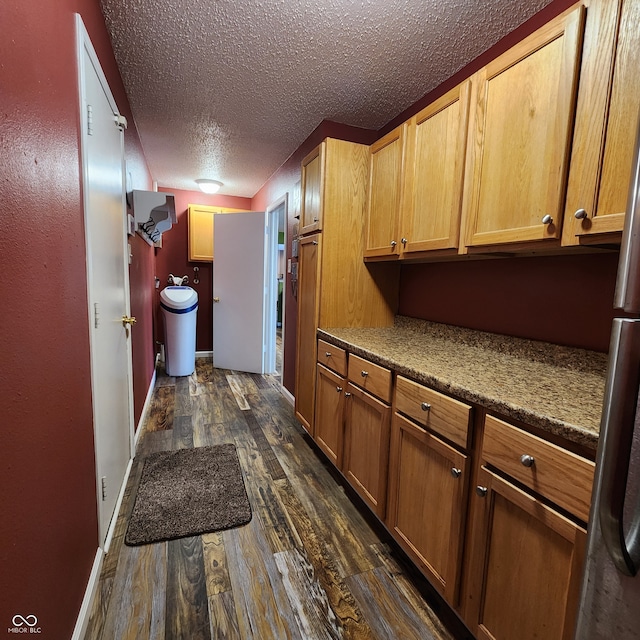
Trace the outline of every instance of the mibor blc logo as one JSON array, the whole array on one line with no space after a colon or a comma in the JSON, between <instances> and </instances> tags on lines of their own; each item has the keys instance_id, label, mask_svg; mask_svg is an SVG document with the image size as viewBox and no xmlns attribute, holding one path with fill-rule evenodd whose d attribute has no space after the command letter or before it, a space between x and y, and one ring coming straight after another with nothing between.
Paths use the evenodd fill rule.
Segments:
<instances>
[{"instance_id":1,"label":"mibor blc logo","mask_svg":"<svg viewBox=\"0 0 640 640\"><path fill-rule=\"evenodd\" d=\"M8 628L8 633L25 634L41 634L41 629L38 625L38 620L36 616L32 614L25 616L19 614L13 615L12 622L13 626Z\"/></svg>"}]
</instances>

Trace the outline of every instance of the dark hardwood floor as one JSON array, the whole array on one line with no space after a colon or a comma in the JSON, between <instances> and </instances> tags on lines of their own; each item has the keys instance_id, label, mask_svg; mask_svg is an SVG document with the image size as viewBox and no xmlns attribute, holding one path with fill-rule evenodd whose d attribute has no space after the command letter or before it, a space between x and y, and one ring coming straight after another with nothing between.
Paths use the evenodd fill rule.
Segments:
<instances>
[{"instance_id":1,"label":"dark hardwood floor","mask_svg":"<svg viewBox=\"0 0 640 640\"><path fill-rule=\"evenodd\" d=\"M191 377L171 378L159 370L150 411L141 435L111 547L105 559L86 638L90 640L199 639L253 639L257 640L359 638L386 640L447 640L452 638L432 610L441 606L424 581L387 540L384 529L351 500L336 471L323 459L295 419L291 405L280 392L277 378L213 369L209 360L198 358L196 371ZM237 529L137 547L122 544L145 456L156 451L228 443L236 445L253 514L251 522Z\"/></svg>"}]
</instances>

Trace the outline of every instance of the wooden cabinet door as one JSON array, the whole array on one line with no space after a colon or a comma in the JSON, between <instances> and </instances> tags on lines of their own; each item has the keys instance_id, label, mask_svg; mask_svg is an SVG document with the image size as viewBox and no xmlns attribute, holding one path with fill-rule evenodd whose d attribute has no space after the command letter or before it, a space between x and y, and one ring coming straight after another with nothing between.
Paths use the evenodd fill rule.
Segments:
<instances>
[{"instance_id":1,"label":"wooden cabinet door","mask_svg":"<svg viewBox=\"0 0 640 640\"><path fill-rule=\"evenodd\" d=\"M370 146L369 185L365 231L365 257L398 257L400 250L398 232L402 190L402 181L406 124L403 124Z\"/></svg>"},{"instance_id":2,"label":"wooden cabinet door","mask_svg":"<svg viewBox=\"0 0 640 640\"><path fill-rule=\"evenodd\" d=\"M188 261L213 262L213 217L215 213L232 213L245 211L241 209L226 208L202 205L188 205Z\"/></svg>"},{"instance_id":3,"label":"wooden cabinet door","mask_svg":"<svg viewBox=\"0 0 640 640\"><path fill-rule=\"evenodd\" d=\"M344 453L342 471L348 480L373 511L383 520L385 513L387 485L391 408L384 403L350 383L347 386L345 409Z\"/></svg>"},{"instance_id":4,"label":"wooden cabinet door","mask_svg":"<svg viewBox=\"0 0 640 640\"><path fill-rule=\"evenodd\" d=\"M405 173L405 203L401 217L402 236L401 241L403 254L442 249L458 248L467 139L470 90L470 81L466 81L446 94L413 117L409 123L407 133L407 169Z\"/></svg>"},{"instance_id":5,"label":"wooden cabinet door","mask_svg":"<svg viewBox=\"0 0 640 640\"><path fill-rule=\"evenodd\" d=\"M316 442L331 460L338 469L342 464L345 388L346 384L345 379L318 363L316 381L316 411L314 425L314 438Z\"/></svg>"},{"instance_id":6,"label":"wooden cabinet door","mask_svg":"<svg viewBox=\"0 0 640 640\"><path fill-rule=\"evenodd\" d=\"M325 165L326 143L324 141L302 160L301 177L301 204L300 235L322 230L323 197L325 174Z\"/></svg>"},{"instance_id":7,"label":"wooden cabinet door","mask_svg":"<svg viewBox=\"0 0 640 640\"><path fill-rule=\"evenodd\" d=\"M468 148L471 165L471 193L468 200L466 246L494 245L560 238L566 182L585 8L581 6L556 18L479 71Z\"/></svg>"},{"instance_id":8,"label":"wooden cabinet door","mask_svg":"<svg viewBox=\"0 0 640 640\"><path fill-rule=\"evenodd\" d=\"M583 565L586 537L585 530L535 498L482 467L479 474L479 490L485 496L474 495L473 500L482 501L479 531L473 533L478 536L473 558L474 601L478 609L476 637L481 640L572 640Z\"/></svg>"},{"instance_id":9,"label":"wooden cabinet door","mask_svg":"<svg viewBox=\"0 0 640 640\"><path fill-rule=\"evenodd\" d=\"M317 348L316 335L318 318L320 291L320 261L322 237L320 233L300 238L299 243L298 268L298 326L296 360L295 408L296 416L301 422L306 430L313 436L313 426Z\"/></svg>"},{"instance_id":10,"label":"wooden cabinet door","mask_svg":"<svg viewBox=\"0 0 640 640\"><path fill-rule=\"evenodd\" d=\"M456 606L458 589L466 507L467 467L467 457L428 432L396 413L393 418L391 449L389 469L389 500L386 524L400 543L451 605Z\"/></svg>"},{"instance_id":11,"label":"wooden cabinet door","mask_svg":"<svg viewBox=\"0 0 640 640\"><path fill-rule=\"evenodd\" d=\"M640 21L640 0L594 0L589 5L585 34L585 40L566 204L563 244L568 245L589 241L590 237L605 233L622 232L632 167L636 127L640 110L640 48L638 44L638 25Z\"/></svg>"}]
</instances>

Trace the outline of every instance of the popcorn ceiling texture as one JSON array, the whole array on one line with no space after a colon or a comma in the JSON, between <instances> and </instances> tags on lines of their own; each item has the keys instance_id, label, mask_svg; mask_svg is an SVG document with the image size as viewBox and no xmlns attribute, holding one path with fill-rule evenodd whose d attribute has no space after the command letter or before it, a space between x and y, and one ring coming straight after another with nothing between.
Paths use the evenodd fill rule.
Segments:
<instances>
[{"instance_id":1,"label":"popcorn ceiling texture","mask_svg":"<svg viewBox=\"0 0 640 640\"><path fill-rule=\"evenodd\" d=\"M114 50L153 178L162 186L193 190L195 178L208 177L225 182L221 193L251 197L324 119L377 130L549 3L551 0L271 0L100 0Z\"/></svg>"}]
</instances>

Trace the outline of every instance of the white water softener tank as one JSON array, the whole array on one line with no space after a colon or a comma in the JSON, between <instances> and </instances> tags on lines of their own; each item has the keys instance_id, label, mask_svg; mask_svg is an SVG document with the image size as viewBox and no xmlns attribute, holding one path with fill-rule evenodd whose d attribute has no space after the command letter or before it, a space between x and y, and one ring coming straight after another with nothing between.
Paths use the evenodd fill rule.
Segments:
<instances>
[{"instance_id":1,"label":"white water softener tank","mask_svg":"<svg viewBox=\"0 0 640 640\"><path fill-rule=\"evenodd\" d=\"M189 286L168 286L160 292L160 303L163 313L165 332L165 367L167 375L174 376L186 376L192 374L195 368L196 320L198 304L197 292Z\"/></svg>"}]
</instances>

